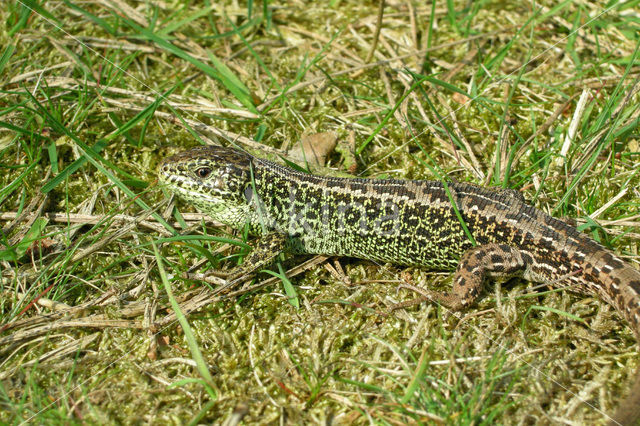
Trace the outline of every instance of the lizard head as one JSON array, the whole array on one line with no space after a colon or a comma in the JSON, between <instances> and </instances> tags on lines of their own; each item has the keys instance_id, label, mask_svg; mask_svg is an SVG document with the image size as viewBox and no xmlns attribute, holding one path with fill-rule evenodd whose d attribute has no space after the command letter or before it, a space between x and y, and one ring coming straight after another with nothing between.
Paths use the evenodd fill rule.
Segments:
<instances>
[{"instance_id":1,"label":"lizard head","mask_svg":"<svg viewBox=\"0 0 640 426\"><path fill-rule=\"evenodd\" d=\"M169 190L211 217L215 220L237 228L241 227L248 219L252 194L251 175L251 165L252 157L248 154L233 148L214 146L205 146L191 149L168 158L161 163L158 169L159 179Z\"/></svg>"}]
</instances>

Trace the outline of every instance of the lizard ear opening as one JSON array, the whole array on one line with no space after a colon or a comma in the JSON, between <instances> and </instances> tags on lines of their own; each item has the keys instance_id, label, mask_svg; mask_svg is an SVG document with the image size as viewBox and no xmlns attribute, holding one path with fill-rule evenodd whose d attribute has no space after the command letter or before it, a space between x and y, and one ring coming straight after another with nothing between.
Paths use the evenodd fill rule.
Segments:
<instances>
[{"instance_id":1,"label":"lizard ear opening","mask_svg":"<svg viewBox=\"0 0 640 426\"><path fill-rule=\"evenodd\" d=\"M246 186L244 190L244 195L245 199L249 205L252 202L253 198L254 192L253 188L251 184L250 184Z\"/></svg>"}]
</instances>

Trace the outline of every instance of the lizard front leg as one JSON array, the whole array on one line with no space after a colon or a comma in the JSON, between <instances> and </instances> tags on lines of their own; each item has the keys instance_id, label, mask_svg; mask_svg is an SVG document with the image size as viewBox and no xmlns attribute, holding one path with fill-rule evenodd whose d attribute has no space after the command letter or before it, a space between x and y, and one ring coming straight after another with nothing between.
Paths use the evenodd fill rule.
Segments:
<instances>
[{"instance_id":1,"label":"lizard front leg","mask_svg":"<svg viewBox=\"0 0 640 426\"><path fill-rule=\"evenodd\" d=\"M274 262L277 256L282 253L286 245L288 239L286 235L279 233L269 233L259 238L253 248L246 257L241 265L234 267L228 274L226 278L226 284L216 290L218 293L228 288L232 287L253 276L262 269Z\"/></svg>"}]
</instances>

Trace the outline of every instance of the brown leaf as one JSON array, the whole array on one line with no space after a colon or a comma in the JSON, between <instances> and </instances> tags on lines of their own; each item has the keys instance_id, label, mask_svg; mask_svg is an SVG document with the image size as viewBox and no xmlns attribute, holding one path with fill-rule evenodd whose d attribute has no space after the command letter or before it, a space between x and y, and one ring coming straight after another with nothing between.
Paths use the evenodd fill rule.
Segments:
<instances>
[{"instance_id":1,"label":"brown leaf","mask_svg":"<svg viewBox=\"0 0 640 426\"><path fill-rule=\"evenodd\" d=\"M288 153L290 157L303 163L303 164L307 163L311 165L325 166L327 156L333 151L337 143L337 135L333 132L322 132L303 136L300 142L290 149Z\"/></svg>"}]
</instances>

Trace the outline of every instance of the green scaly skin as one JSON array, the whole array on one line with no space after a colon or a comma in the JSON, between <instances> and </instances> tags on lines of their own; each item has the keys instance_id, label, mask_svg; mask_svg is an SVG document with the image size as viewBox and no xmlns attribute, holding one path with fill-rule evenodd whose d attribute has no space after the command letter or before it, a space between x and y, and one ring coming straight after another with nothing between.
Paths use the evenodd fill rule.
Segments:
<instances>
[{"instance_id":1,"label":"green scaly skin","mask_svg":"<svg viewBox=\"0 0 640 426\"><path fill-rule=\"evenodd\" d=\"M159 167L160 181L172 191L216 220L239 229L248 225L251 233L261 236L256 247L229 280L231 285L255 273L284 251L296 254L319 254L351 257L444 270L455 270L452 293L440 293L424 290L426 296L453 309L462 309L477 300L486 278L520 277L531 281L564 286L581 293L597 295L617 309L640 339L640 272L594 241L565 222L558 220L527 204L516 190L490 190L462 183L443 184L437 181L419 181L352 179L308 175L252 156L236 149L210 146L193 149L167 159ZM628 398L624 400L610 420L610 424L636 425L640 417L640 375L637 375ZM466 235L463 222L476 244Z\"/></svg>"}]
</instances>

